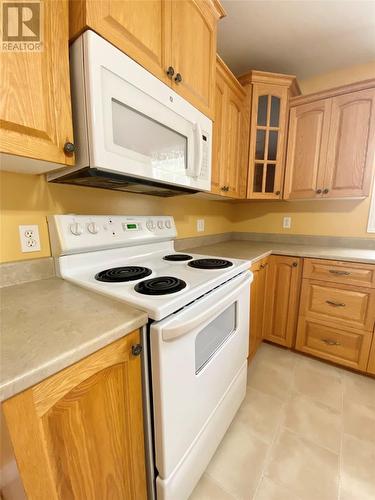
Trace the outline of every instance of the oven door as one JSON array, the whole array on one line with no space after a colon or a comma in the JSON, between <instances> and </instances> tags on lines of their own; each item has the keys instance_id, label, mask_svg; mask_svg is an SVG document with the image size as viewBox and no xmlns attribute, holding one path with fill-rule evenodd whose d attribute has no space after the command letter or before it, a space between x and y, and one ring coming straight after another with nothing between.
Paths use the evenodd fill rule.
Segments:
<instances>
[{"instance_id":1,"label":"oven door","mask_svg":"<svg viewBox=\"0 0 375 500\"><path fill-rule=\"evenodd\" d=\"M185 498L203 472L245 395L249 326L249 296L252 273L246 272L232 279L180 311L157 323L151 324L150 333L153 396L154 410L155 460L158 473L157 483L158 498ZM240 373L242 382L237 382Z\"/></svg>"},{"instance_id":2,"label":"oven door","mask_svg":"<svg viewBox=\"0 0 375 500\"><path fill-rule=\"evenodd\" d=\"M84 34L84 55L86 93L91 166L121 174L197 189L210 189L210 159L212 122L166 85L127 56L94 33L89 31Z\"/></svg>"}]
</instances>

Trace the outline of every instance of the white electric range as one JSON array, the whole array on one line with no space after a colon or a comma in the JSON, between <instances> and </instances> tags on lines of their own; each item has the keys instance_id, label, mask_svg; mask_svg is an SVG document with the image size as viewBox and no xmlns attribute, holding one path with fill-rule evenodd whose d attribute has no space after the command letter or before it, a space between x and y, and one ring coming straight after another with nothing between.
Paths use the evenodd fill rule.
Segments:
<instances>
[{"instance_id":1,"label":"white electric range","mask_svg":"<svg viewBox=\"0 0 375 500\"><path fill-rule=\"evenodd\" d=\"M73 283L114 298L147 312L150 320L142 335L144 350L143 356L146 420L150 498L157 496L158 500L182 500L187 499L215 451L245 395L249 327L249 296L252 277L249 261L175 252L173 241L177 235L173 217L56 215L48 218L51 244L58 274Z\"/></svg>"}]
</instances>

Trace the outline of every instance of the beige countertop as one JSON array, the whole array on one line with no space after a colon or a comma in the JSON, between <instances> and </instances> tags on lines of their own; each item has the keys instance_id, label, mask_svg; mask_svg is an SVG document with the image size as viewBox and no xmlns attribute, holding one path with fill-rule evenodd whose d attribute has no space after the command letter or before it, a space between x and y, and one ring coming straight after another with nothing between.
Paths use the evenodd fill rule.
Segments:
<instances>
[{"instance_id":1,"label":"beige countertop","mask_svg":"<svg viewBox=\"0 0 375 500\"><path fill-rule=\"evenodd\" d=\"M305 245L289 243L269 242L259 242L248 240L231 240L218 243L191 248L190 251L195 253L219 256L230 258L237 258L249 260L253 263L262 258L271 254L286 255L290 256L328 259L357 262L371 263L375 264L375 241L374 244L374 250L353 248ZM184 249L187 253L190 249Z\"/></svg>"},{"instance_id":2,"label":"beige countertop","mask_svg":"<svg viewBox=\"0 0 375 500\"><path fill-rule=\"evenodd\" d=\"M147 323L148 318L146 313L71 284L58 278L50 278L7 287L1 289L1 367L0 400L4 400L33 385Z\"/></svg>"}]
</instances>

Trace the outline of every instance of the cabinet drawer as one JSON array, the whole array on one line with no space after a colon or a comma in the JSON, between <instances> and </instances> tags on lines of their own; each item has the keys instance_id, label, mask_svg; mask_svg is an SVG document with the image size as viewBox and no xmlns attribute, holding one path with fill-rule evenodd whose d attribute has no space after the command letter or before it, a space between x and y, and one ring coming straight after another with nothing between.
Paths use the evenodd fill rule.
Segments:
<instances>
[{"instance_id":1,"label":"cabinet drawer","mask_svg":"<svg viewBox=\"0 0 375 500\"><path fill-rule=\"evenodd\" d=\"M326 281L369 287L375 287L375 264L350 263L346 262L325 260L313 259L304 259L304 264L303 277Z\"/></svg>"},{"instance_id":2,"label":"cabinet drawer","mask_svg":"<svg viewBox=\"0 0 375 500\"><path fill-rule=\"evenodd\" d=\"M334 321L339 321L341 325L372 331L374 325L375 313L375 291L371 289L362 288L310 280L303 280L301 300L300 314L304 316L314 317L320 319Z\"/></svg>"},{"instance_id":3,"label":"cabinet drawer","mask_svg":"<svg viewBox=\"0 0 375 500\"><path fill-rule=\"evenodd\" d=\"M369 354L372 336L372 332L363 332L353 329L345 329L337 328L334 324L324 321L316 321L301 316L299 319L296 342L296 349L327 360L361 370L366 370Z\"/></svg>"}]
</instances>

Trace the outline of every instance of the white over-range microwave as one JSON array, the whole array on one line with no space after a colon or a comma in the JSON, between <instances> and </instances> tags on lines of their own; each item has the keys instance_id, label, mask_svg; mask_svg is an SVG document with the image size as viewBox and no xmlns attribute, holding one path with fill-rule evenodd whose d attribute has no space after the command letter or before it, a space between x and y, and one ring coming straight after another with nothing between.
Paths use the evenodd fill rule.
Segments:
<instances>
[{"instance_id":1,"label":"white over-range microwave","mask_svg":"<svg viewBox=\"0 0 375 500\"><path fill-rule=\"evenodd\" d=\"M71 78L76 166L48 174L49 181L168 196L211 189L212 121L166 85L126 55L92 31L85 31L71 46Z\"/></svg>"}]
</instances>

